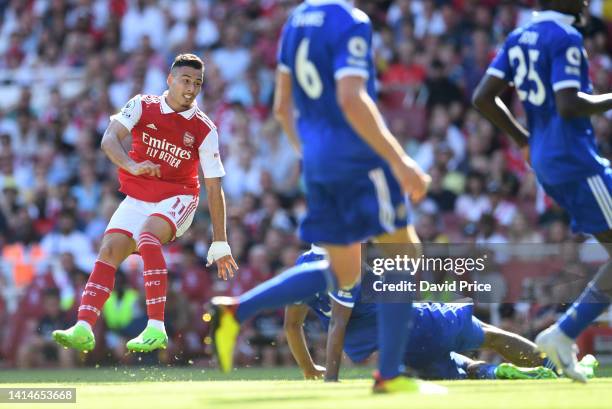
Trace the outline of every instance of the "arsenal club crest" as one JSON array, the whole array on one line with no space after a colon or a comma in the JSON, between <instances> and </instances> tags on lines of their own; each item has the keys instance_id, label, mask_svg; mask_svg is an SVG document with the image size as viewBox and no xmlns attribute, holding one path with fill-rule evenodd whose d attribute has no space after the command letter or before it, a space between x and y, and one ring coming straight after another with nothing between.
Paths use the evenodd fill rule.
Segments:
<instances>
[{"instance_id":1,"label":"arsenal club crest","mask_svg":"<svg viewBox=\"0 0 612 409\"><path fill-rule=\"evenodd\" d=\"M191 134L189 132L185 132L185 133L183 136L183 142L186 147L193 147L193 144L195 140L195 137Z\"/></svg>"}]
</instances>

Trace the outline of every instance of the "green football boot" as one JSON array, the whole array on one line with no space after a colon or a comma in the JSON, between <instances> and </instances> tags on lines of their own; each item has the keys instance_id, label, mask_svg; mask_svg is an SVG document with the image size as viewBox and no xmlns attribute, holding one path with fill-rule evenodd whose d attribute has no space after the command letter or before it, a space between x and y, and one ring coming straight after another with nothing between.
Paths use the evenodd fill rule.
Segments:
<instances>
[{"instance_id":1,"label":"green football boot","mask_svg":"<svg viewBox=\"0 0 612 409\"><path fill-rule=\"evenodd\" d=\"M54 341L65 348L72 348L80 351L87 352L93 350L95 347L95 338L92 330L85 326L77 324L65 330L56 330L51 334Z\"/></svg>"},{"instance_id":2,"label":"green football boot","mask_svg":"<svg viewBox=\"0 0 612 409\"><path fill-rule=\"evenodd\" d=\"M497 379L521 379L525 380L536 379L555 379L559 377L551 370L542 366L534 367L519 367L509 363L501 363L495 370L495 375Z\"/></svg>"},{"instance_id":3,"label":"green football boot","mask_svg":"<svg viewBox=\"0 0 612 409\"><path fill-rule=\"evenodd\" d=\"M168 338L165 332L150 326L147 326L141 334L127 342L126 345L127 349L132 352L150 352L159 349L166 349L168 344Z\"/></svg>"},{"instance_id":4,"label":"green football boot","mask_svg":"<svg viewBox=\"0 0 612 409\"><path fill-rule=\"evenodd\" d=\"M401 375L391 379L384 380L375 372L374 378L375 382L373 388L373 393L378 394L412 393L419 393L419 386L416 380L413 378Z\"/></svg>"}]
</instances>

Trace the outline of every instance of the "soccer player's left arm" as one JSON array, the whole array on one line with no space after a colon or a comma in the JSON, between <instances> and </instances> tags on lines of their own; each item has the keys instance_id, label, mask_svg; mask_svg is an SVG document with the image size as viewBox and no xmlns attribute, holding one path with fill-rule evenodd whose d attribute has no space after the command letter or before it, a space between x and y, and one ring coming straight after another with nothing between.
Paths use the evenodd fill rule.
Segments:
<instances>
[{"instance_id":1,"label":"soccer player's left arm","mask_svg":"<svg viewBox=\"0 0 612 409\"><path fill-rule=\"evenodd\" d=\"M506 51L506 46L500 50L500 51L489 67L486 74L477 87L472 97L472 103L480 112L485 117L505 133L511 137L514 141L523 151L526 160L528 161L528 144L529 132L520 124L500 97L501 94L507 90L512 79L512 71Z\"/></svg>"},{"instance_id":2,"label":"soccer player's left arm","mask_svg":"<svg viewBox=\"0 0 612 409\"><path fill-rule=\"evenodd\" d=\"M217 129L212 129L204 140L199 148L199 153L200 161L204 176L204 182L207 194L208 204L213 230L213 242L209 249L207 257L207 266L215 262L218 269L218 276L226 280L233 276L238 267L232 256L230 247L227 242L226 223L226 209L225 198L221 183L221 177L226 175L220 158Z\"/></svg>"},{"instance_id":3,"label":"soccer player's left arm","mask_svg":"<svg viewBox=\"0 0 612 409\"><path fill-rule=\"evenodd\" d=\"M221 177L214 178L205 178L205 185L207 193L208 205L213 227L213 242L209 250L207 258L208 266L216 262L218 270L218 276L226 280L234 276L235 271L237 271L238 267L231 253L230 247L227 242L226 225L226 210L224 193L221 184Z\"/></svg>"},{"instance_id":4,"label":"soccer player's left arm","mask_svg":"<svg viewBox=\"0 0 612 409\"><path fill-rule=\"evenodd\" d=\"M325 382L331 382L338 381L346 330L352 312L352 308L342 305L334 298L330 296L332 307L331 318L328 331L326 354L326 365Z\"/></svg>"}]
</instances>

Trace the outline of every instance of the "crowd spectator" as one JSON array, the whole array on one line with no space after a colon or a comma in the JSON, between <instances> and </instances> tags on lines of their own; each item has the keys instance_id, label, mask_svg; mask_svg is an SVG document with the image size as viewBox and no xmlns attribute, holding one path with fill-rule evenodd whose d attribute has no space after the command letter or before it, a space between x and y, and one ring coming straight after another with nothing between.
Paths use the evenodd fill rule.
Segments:
<instances>
[{"instance_id":1,"label":"crowd spectator","mask_svg":"<svg viewBox=\"0 0 612 409\"><path fill-rule=\"evenodd\" d=\"M41 302L43 310L43 314L40 319L28 321L17 356L17 366L20 368L43 367L54 366L54 363L64 368L68 368L73 367L76 359L75 351L65 349L55 343L51 337L52 331L59 327L67 326L69 322L66 315L60 308L60 297L57 289L51 288L44 292Z\"/></svg>"}]
</instances>

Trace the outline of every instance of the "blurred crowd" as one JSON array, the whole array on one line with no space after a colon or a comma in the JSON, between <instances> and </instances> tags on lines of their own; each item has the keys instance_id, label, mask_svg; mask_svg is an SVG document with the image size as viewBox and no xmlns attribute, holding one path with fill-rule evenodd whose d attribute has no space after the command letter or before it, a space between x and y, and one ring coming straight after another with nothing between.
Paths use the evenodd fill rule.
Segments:
<instances>
[{"instance_id":1,"label":"blurred crowd","mask_svg":"<svg viewBox=\"0 0 612 409\"><path fill-rule=\"evenodd\" d=\"M227 199L229 242L241 271L228 283L217 278L215 269L206 268L204 258L212 238L205 196L188 234L164 248L171 274L166 317L172 348L160 355L161 362L200 363L210 358L210 340L202 317L205 302L213 295L238 295L293 264L305 244L299 241L295 232L305 210L299 160L271 114L277 44L281 27L297 0L0 0L0 367L91 364L134 360L125 354L124 342L142 329L145 320L140 257L133 255L121 266L115 290L96 329L99 347L85 358L52 346L50 331L71 325L106 224L120 200L115 168L98 147L111 115L137 93L162 94L169 66L177 53L192 52L202 57L206 66L204 86L198 104L219 127L222 156L227 174L223 183ZM415 208L414 220L423 241L441 243L473 241L480 243L560 243L590 240L570 233L566 216L541 190L516 148L469 105L470 96L506 34L529 19L534 1L478 0L383 0L355 2L371 17L375 31L373 38L380 106L391 130L409 153L434 179L427 198ZM583 29L595 93L609 92L612 81L612 7L609 1L593 0L588 12L588 25ZM242 365L291 363L282 336L282 311L260 315L246 326L239 349ZM484 314L525 334L546 326L558 307L544 306L549 321L538 319L543 309L506 304ZM593 117L599 147L605 156L612 155L612 117ZM503 289L526 283L509 283L510 276L489 277ZM524 121L517 98L510 93L504 97ZM321 342L321 330L311 322L308 333ZM502 303L507 295L502 289L490 302Z\"/></svg>"}]
</instances>

